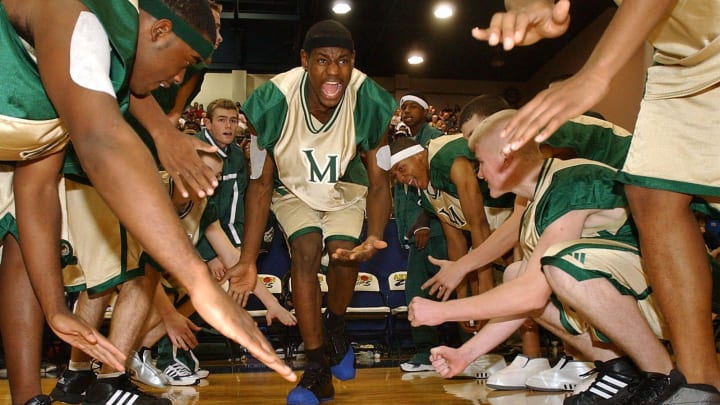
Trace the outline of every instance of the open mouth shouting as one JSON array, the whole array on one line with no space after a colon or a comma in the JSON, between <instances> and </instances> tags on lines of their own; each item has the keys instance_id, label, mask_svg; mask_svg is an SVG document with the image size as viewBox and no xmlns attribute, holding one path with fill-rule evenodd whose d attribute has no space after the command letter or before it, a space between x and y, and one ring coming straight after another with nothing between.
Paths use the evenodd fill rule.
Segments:
<instances>
[{"instance_id":1,"label":"open mouth shouting","mask_svg":"<svg viewBox=\"0 0 720 405\"><path fill-rule=\"evenodd\" d=\"M344 88L343 84L337 81L326 81L321 85L321 89L322 97L329 100L339 100L343 93Z\"/></svg>"}]
</instances>

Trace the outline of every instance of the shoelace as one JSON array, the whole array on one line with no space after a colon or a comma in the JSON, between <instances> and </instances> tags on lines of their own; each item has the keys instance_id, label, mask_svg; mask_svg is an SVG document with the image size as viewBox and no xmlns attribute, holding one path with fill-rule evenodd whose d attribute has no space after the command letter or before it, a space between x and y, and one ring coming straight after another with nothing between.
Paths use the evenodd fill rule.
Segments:
<instances>
[{"instance_id":1,"label":"shoelace","mask_svg":"<svg viewBox=\"0 0 720 405\"><path fill-rule=\"evenodd\" d=\"M302 376L300 384L305 387L311 387L318 383L321 377L322 368L318 367L310 367L306 368Z\"/></svg>"},{"instance_id":2,"label":"shoelace","mask_svg":"<svg viewBox=\"0 0 720 405\"><path fill-rule=\"evenodd\" d=\"M670 380L669 376L657 375L648 375L642 382L635 387L632 388L633 395L633 399L636 400L638 405L652 405L660 403L660 401L665 399L664 397L665 391L670 385ZM640 397L635 398L636 395L640 395Z\"/></svg>"},{"instance_id":3,"label":"shoelace","mask_svg":"<svg viewBox=\"0 0 720 405\"><path fill-rule=\"evenodd\" d=\"M584 373L578 376L584 378L596 373L599 373L599 370L596 368L594 368Z\"/></svg>"},{"instance_id":4,"label":"shoelace","mask_svg":"<svg viewBox=\"0 0 720 405\"><path fill-rule=\"evenodd\" d=\"M91 370L96 374L99 374L102 368L102 362L99 361L93 358L90 362L91 366Z\"/></svg>"},{"instance_id":5,"label":"shoelace","mask_svg":"<svg viewBox=\"0 0 720 405\"><path fill-rule=\"evenodd\" d=\"M165 374L172 378L190 377L193 373L184 365L180 363L174 363L166 367Z\"/></svg>"},{"instance_id":6,"label":"shoelace","mask_svg":"<svg viewBox=\"0 0 720 405\"><path fill-rule=\"evenodd\" d=\"M192 350L189 350L188 352L191 357L193 361L194 366L194 370L196 373L199 369L199 361Z\"/></svg>"}]
</instances>

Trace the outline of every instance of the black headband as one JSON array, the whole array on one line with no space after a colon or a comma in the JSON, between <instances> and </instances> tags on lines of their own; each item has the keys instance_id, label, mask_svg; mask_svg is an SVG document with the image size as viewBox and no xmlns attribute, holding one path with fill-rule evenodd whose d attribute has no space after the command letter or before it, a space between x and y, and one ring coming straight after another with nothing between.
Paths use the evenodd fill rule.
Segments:
<instances>
[{"instance_id":1,"label":"black headband","mask_svg":"<svg viewBox=\"0 0 720 405\"><path fill-rule=\"evenodd\" d=\"M354 52L354 44L353 40L349 38L345 38L334 36L322 36L320 37L308 38L304 40L303 49L309 54L313 50L317 48L331 47L336 48L343 48Z\"/></svg>"}]
</instances>

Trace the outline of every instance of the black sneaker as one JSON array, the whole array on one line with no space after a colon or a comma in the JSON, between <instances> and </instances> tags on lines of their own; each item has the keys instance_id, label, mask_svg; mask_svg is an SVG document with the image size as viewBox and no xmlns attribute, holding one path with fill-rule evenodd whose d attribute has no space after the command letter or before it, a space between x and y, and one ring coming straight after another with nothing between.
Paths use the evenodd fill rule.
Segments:
<instances>
[{"instance_id":1,"label":"black sneaker","mask_svg":"<svg viewBox=\"0 0 720 405\"><path fill-rule=\"evenodd\" d=\"M288 393L287 400L287 405L315 405L332 399L334 395L334 388L332 382L332 374L329 367L323 367L314 363L309 363L301 379L297 386Z\"/></svg>"},{"instance_id":2,"label":"black sneaker","mask_svg":"<svg viewBox=\"0 0 720 405\"><path fill-rule=\"evenodd\" d=\"M643 377L635 391L633 398L633 403L640 405L657 405L664 404L667 399L683 384L687 384L685 378L676 370L672 370L670 374L666 375L657 373L643 373ZM690 401L694 404L699 403L695 401Z\"/></svg>"},{"instance_id":3,"label":"black sneaker","mask_svg":"<svg viewBox=\"0 0 720 405\"><path fill-rule=\"evenodd\" d=\"M720 404L720 393L714 386L705 384L688 384L684 376L677 370L672 370L668 378L675 384L671 383L674 389L661 403L664 405L678 405L682 404L686 405L693 404L693 405L700 404L704 405L715 404Z\"/></svg>"},{"instance_id":4,"label":"black sneaker","mask_svg":"<svg viewBox=\"0 0 720 405\"><path fill-rule=\"evenodd\" d=\"M136 385L131 382L128 374L123 374L117 377L105 378L99 379L89 387L86 393L83 405L103 405L107 404L120 405L173 405L170 400L163 398L158 398L143 392Z\"/></svg>"},{"instance_id":5,"label":"black sneaker","mask_svg":"<svg viewBox=\"0 0 720 405\"><path fill-rule=\"evenodd\" d=\"M568 405L601 404L635 404L630 399L634 394L642 379L642 375L632 361L627 357L621 357L605 362L595 361L595 370L597 374L595 381L590 385L586 391L580 393L569 397L564 400L563 404Z\"/></svg>"},{"instance_id":6,"label":"black sneaker","mask_svg":"<svg viewBox=\"0 0 720 405\"><path fill-rule=\"evenodd\" d=\"M329 360L332 374L341 381L352 380L356 376L354 352L344 332L344 325L333 330L326 326L326 317L323 317L323 326L325 337L325 341L324 345L326 350L326 355Z\"/></svg>"},{"instance_id":7,"label":"black sneaker","mask_svg":"<svg viewBox=\"0 0 720 405\"><path fill-rule=\"evenodd\" d=\"M25 404L23 405L51 405L52 403L52 398L46 395L38 395L25 402Z\"/></svg>"},{"instance_id":8,"label":"black sneaker","mask_svg":"<svg viewBox=\"0 0 720 405\"><path fill-rule=\"evenodd\" d=\"M56 385L53 389L50 394L53 400L71 404L79 404L83 399L85 392L90 385L97 380L96 374L90 370L79 371L65 370L60 376Z\"/></svg>"}]
</instances>

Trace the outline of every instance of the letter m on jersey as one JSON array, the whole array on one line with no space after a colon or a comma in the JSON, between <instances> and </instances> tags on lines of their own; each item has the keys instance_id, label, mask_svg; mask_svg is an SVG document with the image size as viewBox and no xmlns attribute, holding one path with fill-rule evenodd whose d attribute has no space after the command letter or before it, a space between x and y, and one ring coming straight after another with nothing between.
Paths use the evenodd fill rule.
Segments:
<instances>
[{"instance_id":1,"label":"letter m on jersey","mask_svg":"<svg viewBox=\"0 0 720 405\"><path fill-rule=\"evenodd\" d=\"M338 179L338 162L339 154L325 154L325 165L321 167L315 154L315 149L304 149L302 150L308 162L309 171L308 176L308 181L312 183L336 183Z\"/></svg>"},{"instance_id":2,"label":"letter m on jersey","mask_svg":"<svg viewBox=\"0 0 720 405\"><path fill-rule=\"evenodd\" d=\"M437 212L442 215L454 226L458 228L465 227L466 223L462 218L456 211L455 207L449 206L451 207L444 207L440 208Z\"/></svg>"}]
</instances>

